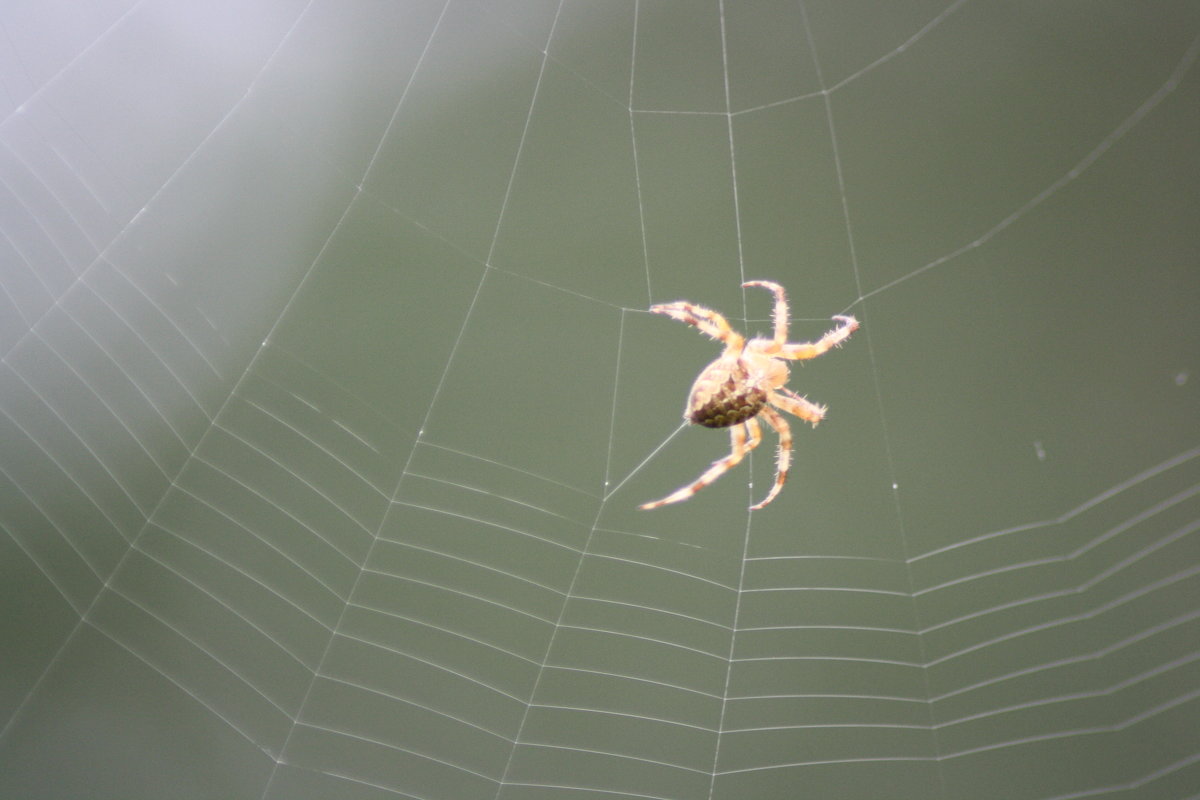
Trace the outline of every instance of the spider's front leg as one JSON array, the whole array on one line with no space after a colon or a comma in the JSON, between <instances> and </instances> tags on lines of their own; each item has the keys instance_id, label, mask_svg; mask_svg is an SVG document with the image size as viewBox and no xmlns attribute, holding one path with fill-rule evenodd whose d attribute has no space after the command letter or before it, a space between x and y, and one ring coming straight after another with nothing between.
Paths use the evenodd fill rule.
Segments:
<instances>
[{"instance_id":1,"label":"spider's front leg","mask_svg":"<svg viewBox=\"0 0 1200 800\"><path fill-rule=\"evenodd\" d=\"M683 301L654 305L649 309L652 313L663 314L696 327L710 337L725 344L729 351L740 352L744 345L744 339L740 334L733 330L725 318L719 313L707 308Z\"/></svg>"},{"instance_id":2,"label":"spider's front leg","mask_svg":"<svg viewBox=\"0 0 1200 800\"><path fill-rule=\"evenodd\" d=\"M822 338L815 342L793 343L785 344L777 354L777 357L793 360L801 360L814 358L842 344L859 326L858 320L851 316L837 315L832 318L842 324L838 327L826 333Z\"/></svg>"},{"instance_id":3,"label":"spider's front leg","mask_svg":"<svg viewBox=\"0 0 1200 800\"><path fill-rule=\"evenodd\" d=\"M779 436L775 481L768 495L759 503L750 507L750 510L760 510L773 501L782 489L787 479L790 466L792 450L792 439L790 427L785 419L769 407L762 409L761 415Z\"/></svg>"},{"instance_id":4,"label":"spider's front leg","mask_svg":"<svg viewBox=\"0 0 1200 800\"><path fill-rule=\"evenodd\" d=\"M750 281L741 285L745 287L760 287L768 289L774 294L775 300L773 315L774 335L769 345L763 348L763 352L767 354L776 354L785 345L788 334L789 312L785 291L781 285L768 281Z\"/></svg>"}]
</instances>

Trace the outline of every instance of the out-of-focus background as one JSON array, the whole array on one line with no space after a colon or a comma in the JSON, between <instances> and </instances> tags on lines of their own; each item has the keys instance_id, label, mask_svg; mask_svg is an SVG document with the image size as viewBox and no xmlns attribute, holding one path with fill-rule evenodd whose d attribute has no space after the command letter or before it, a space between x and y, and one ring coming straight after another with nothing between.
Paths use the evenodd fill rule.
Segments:
<instances>
[{"instance_id":1,"label":"out-of-focus background","mask_svg":"<svg viewBox=\"0 0 1200 800\"><path fill-rule=\"evenodd\" d=\"M15 798L417 798L424 800L603 798L1194 798L1200 773L1200 7L1194 2L527 0L36 1L0 7L0 795ZM747 511L771 486L775 439L689 502L647 513L636 507L691 480L729 447L723 433L678 426L689 383L720 347L646 307L683 298L717 309L748 334L769 332L769 297L751 279L777 280L790 291L792 339L816 339L843 313L864 323L845 347L793 368L792 388L831 409L816 431L796 420L795 466L783 494L761 513Z\"/></svg>"}]
</instances>

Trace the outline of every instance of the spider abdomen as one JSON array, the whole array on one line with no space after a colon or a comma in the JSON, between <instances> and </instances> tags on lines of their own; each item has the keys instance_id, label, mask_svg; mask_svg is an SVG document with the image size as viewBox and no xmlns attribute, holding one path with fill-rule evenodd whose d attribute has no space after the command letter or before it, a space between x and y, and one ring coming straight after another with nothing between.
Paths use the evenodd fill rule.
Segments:
<instances>
[{"instance_id":1,"label":"spider abdomen","mask_svg":"<svg viewBox=\"0 0 1200 800\"><path fill-rule=\"evenodd\" d=\"M722 359L712 364L701 374L692 387L685 417L691 423L711 428L726 428L745 421L757 415L767 403L767 392L751 379L747 369L740 360L728 361Z\"/></svg>"}]
</instances>

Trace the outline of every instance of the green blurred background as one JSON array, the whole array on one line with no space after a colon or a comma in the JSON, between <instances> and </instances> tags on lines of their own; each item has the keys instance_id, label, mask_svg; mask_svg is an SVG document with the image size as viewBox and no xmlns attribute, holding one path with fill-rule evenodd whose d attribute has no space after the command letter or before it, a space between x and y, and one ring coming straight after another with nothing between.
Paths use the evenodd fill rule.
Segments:
<instances>
[{"instance_id":1,"label":"green blurred background","mask_svg":"<svg viewBox=\"0 0 1200 800\"><path fill-rule=\"evenodd\" d=\"M531 798L1185 798L1200 794L1200 4L1175 1L717 0L219 0L41 0L0 6L0 348L0 796L15 798ZM796 423L795 467L783 495L761 512L746 511L771 486L773 437L740 467L684 504L644 513L635 507L691 480L728 447L724 434L677 426L688 385L718 346L646 307L683 298L718 309L749 334L769 331L769 296L742 281L775 280L790 290L792 339L818 338L835 314L855 314L864 326L844 348L794 368L791 387L831 409L817 431Z\"/></svg>"}]
</instances>

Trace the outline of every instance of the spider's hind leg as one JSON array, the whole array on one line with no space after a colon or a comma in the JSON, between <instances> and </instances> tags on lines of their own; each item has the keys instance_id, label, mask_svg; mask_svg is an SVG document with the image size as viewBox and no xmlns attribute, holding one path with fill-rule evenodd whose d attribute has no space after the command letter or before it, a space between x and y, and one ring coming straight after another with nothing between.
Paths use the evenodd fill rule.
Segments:
<instances>
[{"instance_id":1,"label":"spider's hind leg","mask_svg":"<svg viewBox=\"0 0 1200 800\"><path fill-rule=\"evenodd\" d=\"M768 406L759 413L775 431L779 437L775 480L772 488L764 500L753 506L749 510L760 510L774 500L785 484L790 466L792 443L790 427L783 417Z\"/></svg>"},{"instance_id":2,"label":"spider's hind leg","mask_svg":"<svg viewBox=\"0 0 1200 800\"><path fill-rule=\"evenodd\" d=\"M826 407L812 402L794 392L786 387L780 387L769 395L769 402L781 409L801 419L811 423L814 428L823 419L827 411Z\"/></svg>"},{"instance_id":3,"label":"spider's hind leg","mask_svg":"<svg viewBox=\"0 0 1200 800\"><path fill-rule=\"evenodd\" d=\"M641 505L640 509L647 510L678 502L687 499L715 480L742 460L747 453L757 447L762 437L761 430L755 418L751 418L744 423L735 425L730 428L731 442L731 452L726 456L714 462L711 467L692 483L682 487L664 498Z\"/></svg>"}]
</instances>

